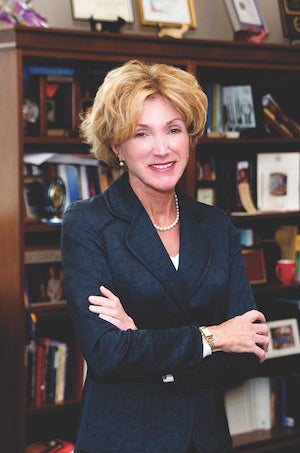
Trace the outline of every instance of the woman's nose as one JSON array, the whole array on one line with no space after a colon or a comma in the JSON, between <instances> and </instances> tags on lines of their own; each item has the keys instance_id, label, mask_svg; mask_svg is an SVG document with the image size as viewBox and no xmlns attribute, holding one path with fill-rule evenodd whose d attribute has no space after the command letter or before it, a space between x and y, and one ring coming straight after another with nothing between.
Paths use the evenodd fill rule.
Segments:
<instances>
[{"instance_id":1,"label":"woman's nose","mask_svg":"<svg viewBox=\"0 0 300 453\"><path fill-rule=\"evenodd\" d=\"M167 139L165 135L159 135L155 137L154 138L153 149L155 153L160 154L164 154L167 152L168 148L168 143Z\"/></svg>"}]
</instances>

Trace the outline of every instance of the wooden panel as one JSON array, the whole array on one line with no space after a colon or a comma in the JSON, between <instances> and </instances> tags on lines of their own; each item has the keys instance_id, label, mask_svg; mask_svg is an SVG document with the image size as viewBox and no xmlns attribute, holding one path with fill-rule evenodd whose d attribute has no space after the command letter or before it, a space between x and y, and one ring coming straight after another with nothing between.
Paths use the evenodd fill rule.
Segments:
<instances>
[{"instance_id":1,"label":"wooden panel","mask_svg":"<svg viewBox=\"0 0 300 453\"><path fill-rule=\"evenodd\" d=\"M0 360L2 370L7 368L7 373L1 372L0 397L1 403L0 408L1 430L6 435L1 435L1 451L20 451L23 441L20 426L23 422L23 405L19 403L24 400L24 352L24 325L22 283L23 267L22 247L23 237L21 226L21 189L19 185L20 177L19 137L20 109L18 98L19 91L17 54L10 51L2 52L1 59L2 69L0 73L0 121L1 153L0 180L0 225L1 255L0 278Z\"/></svg>"}]
</instances>

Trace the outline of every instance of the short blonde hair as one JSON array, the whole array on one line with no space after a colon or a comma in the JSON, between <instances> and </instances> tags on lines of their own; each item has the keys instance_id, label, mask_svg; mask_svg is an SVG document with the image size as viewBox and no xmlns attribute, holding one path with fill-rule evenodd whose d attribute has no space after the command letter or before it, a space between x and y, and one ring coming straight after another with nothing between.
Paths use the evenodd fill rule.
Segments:
<instances>
[{"instance_id":1,"label":"short blonde hair","mask_svg":"<svg viewBox=\"0 0 300 453\"><path fill-rule=\"evenodd\" d=\"M81 136L84 142L90 145L92 153L100 160L114 166L118 163L117 158L110 145L119 145L128 139L133 137L135 128L144 102L148 97L158 94L170 101L176 110L182 115L191 139L191 146L195 144L203 133L206 120L207 104L207 98L204 92L193 75L179 68L164 64L155 64L143 63L137 60L130 60L125 64L110 71L106 76L103 83L99 88L95 97L93 106L90 112L84 119L80 127Z\"/></svg>"}]
</instances>

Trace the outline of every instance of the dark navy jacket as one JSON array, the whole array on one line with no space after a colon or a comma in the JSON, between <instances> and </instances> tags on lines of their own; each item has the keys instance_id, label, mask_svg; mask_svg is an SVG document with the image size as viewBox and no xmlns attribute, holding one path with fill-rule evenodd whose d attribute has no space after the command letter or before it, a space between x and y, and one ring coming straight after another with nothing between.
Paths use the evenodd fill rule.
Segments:
<instances>
[{"instance_id":1,"label":"dark navy jacket","mask_svg":"<svg viewBox=\"0 0 300 453\"><path fill-rule=\"evenodd\" d=\"M199 325L213 325L256 307L246 273L237 233L223 210L196 202L177 189L180 209L180 262L178 272L174 267L149 217L131 188L126 173L104 193L92 199L73 203L64 214L62 233L62 250L66 297L77 335L88 366L88 374L84 391L81 423L78 435L77 448L93 453L183 453L193 437L201 453L226 452L231 444L223 402L223 389L253 375L257 365L256 357L249 354L232 354L217 352L203 359L202 339L198 329ZM139 331L122 331L88 311L88 296L99 294L99 285L107 286L119 297L125 310L134 319ZM162 375L173 374L176 382L167 384L162 382Z\"/></svg>"}]
</instances>

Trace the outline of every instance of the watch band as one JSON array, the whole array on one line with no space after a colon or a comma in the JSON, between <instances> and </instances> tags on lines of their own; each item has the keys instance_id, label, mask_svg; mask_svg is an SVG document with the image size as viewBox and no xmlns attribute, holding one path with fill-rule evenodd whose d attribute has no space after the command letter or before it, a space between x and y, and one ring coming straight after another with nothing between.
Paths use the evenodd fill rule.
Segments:
<instances>
[{"instance_id":1,"label":"watch band","mask_svg":"<svg viewBox=\"0 0 300 453\"><path fill-rule=\"evenodd\" d=\"M199 330L201 334L207 342L212 350L214 349L214 339L213 335L209 329L209 328L205 326L201 326L200 328L199 326Z\"/></svg>"}]
</instances>

